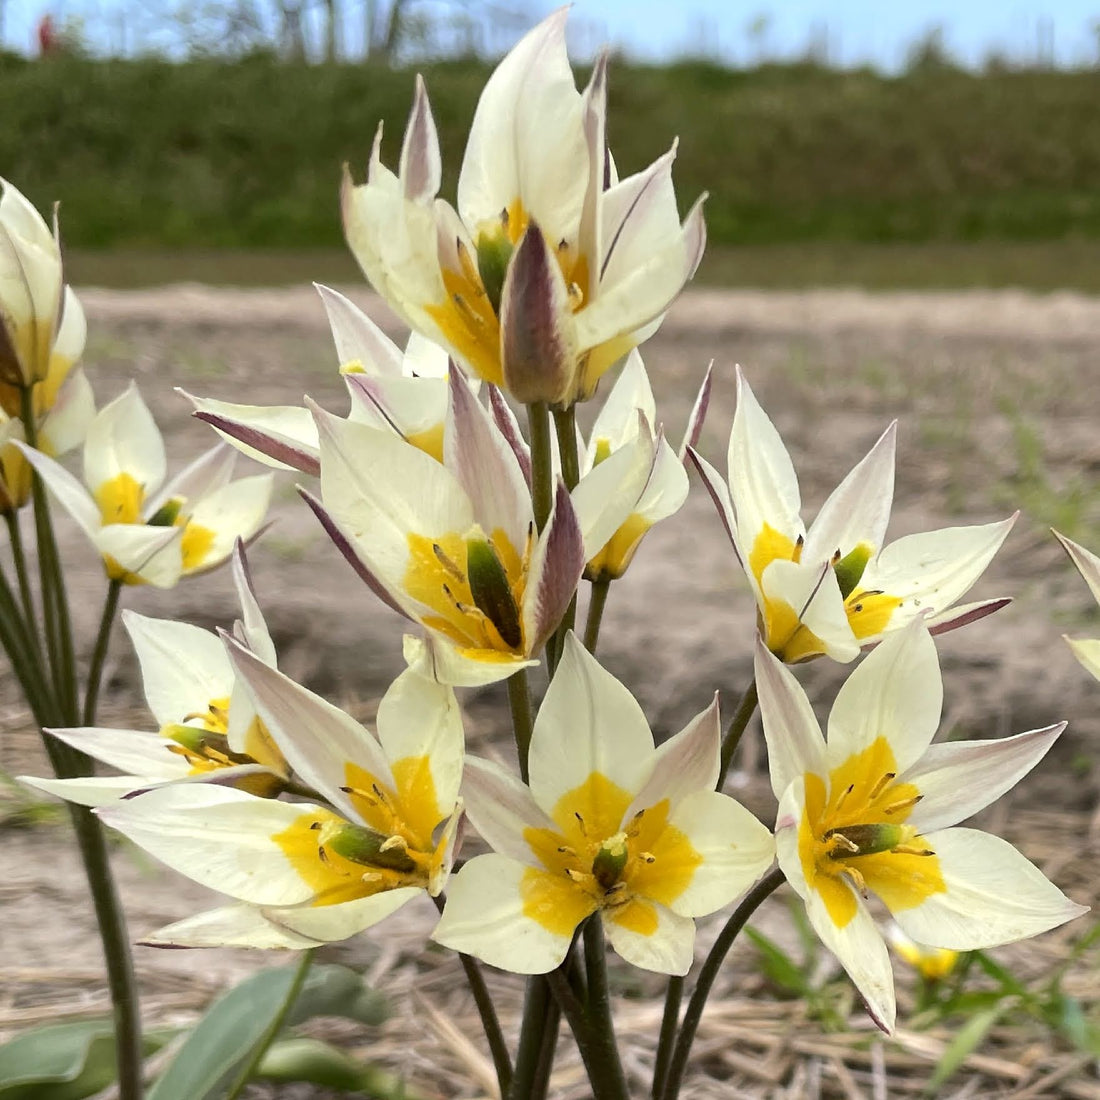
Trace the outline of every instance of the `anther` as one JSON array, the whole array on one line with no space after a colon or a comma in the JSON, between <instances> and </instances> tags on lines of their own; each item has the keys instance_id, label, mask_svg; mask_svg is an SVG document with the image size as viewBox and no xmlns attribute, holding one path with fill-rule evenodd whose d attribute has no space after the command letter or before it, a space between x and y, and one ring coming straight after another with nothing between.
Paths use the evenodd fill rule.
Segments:
<instances>
[{"instance_id":1,"label":"anther","mask_svg":"<svg viewBox=\"0 0 1100 1100\"><path fill-rule=\"evenodd\" d=\"M923 795L919 794L910 798L899 801L883 808L882 812L885 814L891 814L900 813L911 808L923 799Z\"/></svg>"},{"instance_id":2,"label":"anther","mask_svg":"<svg viewBox=\"0 0 1100 1100\"><path fill-rule=\"evenodd\" d=\"M574 811L574 815L580 827L582 835L587 836L585 823L583 818L579 811Z\"/></svg>"}]
</instances>

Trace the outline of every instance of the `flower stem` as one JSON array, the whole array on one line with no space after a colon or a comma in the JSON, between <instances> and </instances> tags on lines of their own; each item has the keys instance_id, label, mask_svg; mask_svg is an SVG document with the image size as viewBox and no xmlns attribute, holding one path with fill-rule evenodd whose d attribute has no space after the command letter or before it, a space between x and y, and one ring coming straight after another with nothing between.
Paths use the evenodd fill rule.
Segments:
<instances>
[{"instance_id":1,"label":"flower stem","mask_svg":"<svg viewBox=\"0 0 1100 1100\"><path fill-rule=\"evenodd\" d=\"M629 1093L616 1041L611 1010L602 919L597 912L584 923L583 936L588 995L586 1016L590 1027L594 1062L599 1068L599 1082L592 1080L593 1086L600 1084L597 1094L610 1100L629 1100Z\"/></svg>"},{"instance_id":2,"label":"flower stem","mask_svg":"<svg viewBox=\"0 0 1100 1100\"><path fill-rule=\"evenodd\" d=\"M542 1034L542 1041L531 1091L531 1100L545 1100L548 1093L560 1026L561 1008L556 998L551 998L547 1005Z\"/></svg>"},{"instance_id":3,"label":"flower stem","mask_svg":"<svg viewBox=\"0 0 1100 1100\"><path fill-rule=\"evenodd\" d=\"M513 724L513 729L522 781L526 784L529 778L528 759L533 727L533 717L526 668L520 668L508 678L507 684Z\"/></svg>"},{"instance_id":4,"label":"flower stem","mask_svg":"<svg viewBox=\"0 0 1100 1100\"><path fill-rule=\"evenodd\" d=\"M580 480L576 427L575 406L571 405L566 408L554 408L553 415L563 477L566 487L571 492Z\"/></svg>"},{"instance_id":5,"label":"flower stem","mask_svg":"<svg viewBox=\"0 0 1100 1100\"><path fill-rule=\"evenodd\" d=\"M584 645L591 653L595 653L604 610L609 592L611 581L607 579L601 579L591 582L590 590L590 599L584 637Z\"/></svg>"},{"instance_id":6,"label":"flower stem","mask_svg":"<svg viewBox=\"0 0 1100 1100\"><path fill-rule=\"evenodd\" d=\"M684 984L684 979L680 976L671 976L668 983L662 1020L655 1060L651 1094L652 1100L661 1100L668 1074L669 1062L676 1037Z\"/></svg>"},{"instance_id":7,"label":"flower stem","mask_svg":"<svg viewBox=\"0 0 1100 1100\"><path fill-rule=\"evenodd\" d=\"M52 693L45 679L40 650L31 641L28 635L32 627L24 619L5 575L0 570L0 642L8 656L36 722L41 726L49 724L50 704Z\"/></svg>"},{"instance_id":8,"label":"flower stem","mask_svg":"<svg viewBox=\"0 0 1100 1100\"><path fill-rule=\"evenodd\" d=\"M237 1100L256 1071L268 1050L279 1034L287 1017L302 989L310 967L315 949L311 948L303 952L290 986L277 1012L251 1053L225 1096L225 1100Z\"/></svg>"},{"instance_id":9,"label":"flower stem","mask_svg":"<svg viewBox=\"0 0 1100 1100\"><path fill-rule=\"evenodd\" d=\"M8 527L13 558L22 604L24 618L29 636L37 652L39 663L41 663L41 652L38 641L36 611L29 580L29 576L18 515L13 509L4 516Z\"/></svg>"},{"instance_id":10,"label":"flower stem","mask_svg":"<svg viewBox=\"0 0 1100 1100\"><path fill-rule=\"evenodd\" d=\"M100 625L89 670L83 712L83 724L88 727L94 724L102 675L109 644L111 631L117 611L123 581L112 579L109 584L108 591L101 617Z\"/></svg>"},{"instance_id":11,"label":"flower stem","mask_svg":"<svg viewBox=\"0 0 1100 1100\"><path fill-rule=\"evenodd\" d=\"M521 1028L511 1089L507 1095L510 1100L530 1100L534 1094L535 1083L539 1076L545 1028L551 999L549 975L537 975L528 979L525 995Z\"/></svg>"},{"instance_id":12,"label":"flower stem","mask_svg":"<svg viewBox=\"0 0 1100 1100\"><path fill-rule=\"evenodd\" d=\"M677 1100L689 1055L706 1002L718 972L735 939L754 912L785 880L782 870L776 867L757 883L744 897L723 928L704 962L687 1007L670 1063L662 1096L664 1100Z\"/></svg>"},{"instance_id":13,"label":"flower stem","mask_svg":"<svg viewBox=\"0 0 1100 1100\"><path fill-rule=\"evenodd\" d=\"M720 761L720 771L716 789L721 790L727 776L733 755L748 724L755 712L758 702L758 692L755 677L747 687L739 702L737 709L728 727L722 743Z\"/></svg>"},{"instance_id":14,"label":"flower stem","mask_svg":"<svg viewBox=\"0 0 1100 1100\"><path fill-rule=\"evenodd\" d=\"M532 505L537 528L541 532L549 519L553 498L553 476L549 410L546 402L538 402L527 405L532 467Z\"/></svg>"},{"instance_id":15,"label":"flower stem","mask_svg":"<svg viewBox=\"0 0 1100 1100\"><path fill-rule=\"evenodd\" d=\"M510 1057L493 1002L480 967L473 957L459 952L458 956L463 968L481 1019L494 1064L501 1097L506 1097L511 1086L512 1068ZM432 899L441 915L445 905L445 898L441 894Z\"/></svg>"}]
</instances>

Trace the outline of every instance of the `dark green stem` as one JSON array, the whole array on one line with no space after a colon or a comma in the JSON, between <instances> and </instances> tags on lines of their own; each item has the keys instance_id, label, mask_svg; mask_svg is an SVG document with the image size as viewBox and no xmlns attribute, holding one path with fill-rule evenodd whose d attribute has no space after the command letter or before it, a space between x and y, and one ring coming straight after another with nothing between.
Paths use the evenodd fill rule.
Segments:
<instances>
[{"instance_id":1,"label":"dark green stem","mask_svg":"<svg viewBox=\"0 0 1100 1100\"><path fill-rule=\"evenodd\" d=\"M534 1094L535 1083L539 1076L545 1028L551 1000L549 976L537 975L528 979L525 995L521 1028L511 1089L508 1095L509 1100L530 1100Z\"/></svg>"},{"instance_id":2,"label":"dark green stem","mask_svg":"<svg viewBox=\"0 0 1100 1100\"><path fill-rule=\"evenodd\" d=\"M520 669L508 678L507 683L513 726L514 737L517 750L521 778L525 784L529 777L528 757L533 729L533 716L526 669Z\"/></svg>"},{"instance_id":3,"label":"dark green stem","mask_svg":"<svg viewBox=\"0 0 1100 1100\"><path fill-rule=\"evenodd\" d=\"M584 637L584 645L591 653L595 653L604 610L609 592L611 581L607 579L601 579L591 582L590 590L590 599Z\"/></svg>"},{"instance_id":4,"label":"dark green stem","mask_svg":"<svg viewBox=\"0 0 1100 1100\"><path fill-rule=\"evenodd\" d=\"M13 558L22 604L24 620L31 640L37 652L39 664L41 661L41 650L38 643L36 610L33 598L19 520L17 511L13 510L4 515L8 527Z\"/></svg>"},{"instance_id":5,"label":"dark green stem","mask_svg":"<svg viewBox=\"0 0 1100 1100\"><path fill-rule=\"evenodd\" d=\"M589 1024L594 1058L599 1068L599 1095L610 1100L629 1100L629 1093L615 1037L606 962L606 950L601 916L597 912L584 923L583 938L588 995L586 1016Z\"/></svg>"},{"instance_id":6,"label":"dark green stem","mask_svg":"<svg viewBox=\"0 0 1100 1100\"><path fill-rule=\"evenodd\" d=\"M688 1005L670 1063L662 1100L677 1100L690 1052L705 1005L718 972L735 939L753 913L785 880L782 870L776 867L753 887L744 897L723 928L704 962Z\"/></svg>"},{"instance_id":7,"label":"dark green stem","mask_svg":"<svg viewBox=\"0 0 1100 1100\"><path fill-rule=\"evenodd\" d=\"M553 500L553 475L549 408L543 401L527 405L532 467L532 503L536 526L541 533L549 518Z\"/></svg>"},{"instance_id":8,"label":"dark green stem","mask_svg":"<svg viewBox=\"0 0 1100 1100\"><path fill-rule=\"evenodd\" d=\"M463 953L458 953L481 1020L494 1064L501 1097L506 1097L511 1086L512 1068L510 1057L493 1002L480 967L475 959ZM443 894L432 899L441 915L445 905Z\"/></svg>"},{"instance_id":9,"label":"dark green stem","mask_svg":"<svg viewBox=\"0 0 1100 1100\"><path fill-rule=\"evenodd\" d=\"M748 724L755 712L758 702L757 682L753 679L748 686L739 702L737 709L728 727L722 743L720 761L720 772L716 789L721 790L727 776L733 755Z\"/></svg>"},{"instance_id":10,"label":"dark green stem","mask_svg":"<svg viewBox=\"0 0 1100 1100\"><path fill-rule=\"evenodd\" d=\"M531 1092L531 1100L546 1100L557 1046L561 1015L561 1008L555 997L551 998L547 1006L542 1035L542 1042Z\"/></svg>"},{"instance_id":11,"label":"dark green stem","mask_svg":"<svg viewBox=\"0 0 1100 1100\"><path fill-rule=\"evenodd\" d=\"M651 1094L652 1100L661 1100L667 1079L670 1058L676 1037L684 984L684 978L680 976L671 976L667 988L664 1009L655 1060Z\"/></svg>"},{"instance_id":12,"label":"dark green stem","mask_svg":"<svg viewBox=\"0 0 1100 1100\"><path fill-rule=\"evenodd\" d=\"M112 579L110 582L89 670L83 712L83 725L88 726L94 725L98 699L104 665L109 646L110 635L117 611L123 581Z\"/></svg>"},{"instance_id":13,"label":"dark green stem","mask_svg":"<svg viewBox=\"0 0 1100 1100\"><path fill-rule=\"evenodd\" d=\"M556 408L552 410L559 451L563 479L566 487L571 492L580 481L575 411L575 406L571 405L566 409Z\"/></svg>"},{"instance_id":14,"label":"dark green stem","mask_svg":"<svg viewBox=\"0 0 1100 1100\"><path fill-rule=\"evenodd\" d=\"M36 721L41 726L49 724L51 709L52 692L46 681L40 652L28 636L29 627L24 619L5 575L0 570L0 642L6 652Z\"/></svg>"},{"instance_id":15,"label":"dark green stem","mask_svg":"<svg viewBox=\"0 0 1100 1100\"><path fill-rule=\"evenodd\" d=\"M251 1053L225 1096L225 1100L237 1100L255 1073L263 1058L281 1030L288 1015L300 993L308 973L315 948L311 948L303 952L290 986L277 1012Z\"/></svg>"}]
</instances>

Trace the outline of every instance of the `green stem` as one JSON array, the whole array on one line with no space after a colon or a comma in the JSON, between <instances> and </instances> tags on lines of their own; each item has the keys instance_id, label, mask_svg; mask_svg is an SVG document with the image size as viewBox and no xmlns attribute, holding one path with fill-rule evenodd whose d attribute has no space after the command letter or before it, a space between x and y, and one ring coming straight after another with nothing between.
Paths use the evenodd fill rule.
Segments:
<instances>
[{"instance_id":1,"label":"green stem","mask_svg":"<svg viewBox=\"0 0 1100 1100\"><path fill-rule=\"evenodd\" d=\"M721 790L727 776L733 755L748 724L755 712L758 702L757 682L753 678L740 700L736 711L730 723L722 743L720 761L720 772L716 789Z\"/></svg>"},{"instance_id":2,"label":"green stem","mask_svg":"<svg viewBox=\"0 0 1100 1100\"><path fill-rule=\"evenodd\" d=\"M549 975L537 975L528 979L525 995L521 1028L511 1089L508 1095L509 1100L531 1100L539 1073L545 1027L551 999Z\"/></svg>"},{"instance_id":3,"label":"green stem","mask_svg":"<svg viewBox=\"0 0 1100 1100\"><path fill-rule=\"evenodd\" d=\"M590 599L584 637L585 646L593 655L596 650L603 615L611 583L610 579L602 579L591 582L590 590Z\"/></svg>"},{"instance_id":4,"label":"green stem","mask_svg":"<svg viewBox=\"0 0 1100 1100\"><path fill-rule=\"evenodd\" d=\"M40 653L28 636L29 627L24 619L5 575L0 570L0 642L6 652L36 721L41 727L50 723L52 693L46 681Z\"/></svg>"},{"instance_id":5,"label":"green stem","mask_svg":"<svg viewBox=\"0 0 1100 1100\"><path fill-rule=\"evenodd\" d=\"M225 1096L225 1100L237 1100L255 1073L267 1051L279 1034L288 1015L301 991L310 967L315 949L311 948L303 952L290 986L277 1013L266 1029Z\"/></svg>"},{"instance_id":6,"label":"green stem","mask_svg":"<svg viewBox=\"0 0 1100 1100\"><path fill-rule=\"evenodd\" d=\"M678 1025L684 985L684 979L680 976L671 976L668 983L661 1026L655 1060L651 1094L652 1100L661 1100L667 1079L669 1064Z\"/></svg>"},{"instance_id":7,"label":"green stem","mask_svg":"<svg viewBox=\"0 0 1100 1100\"><path fill-rule=\"evenodd\" d=\"M527 405L532 465L532 504L537 529L541 532L549 519L553 500L553 476L549 408L543 401Z\"/></svg>"},{"instance_id":8,"label":"green stem","mask_svg":"<svg viewBox=\"0 0 1100 1100\"><path fill-rule=\"evenodd\" d=\"M521 668L507 679L507 684L513 724L513 729L522 781L526 784L529 778L528 759L533 727L533 716L526 668Z\"/></svg>"},{"instance_id":9,"label":"green stem","mask_svg":"<svg viewBox=\"0 0 1100 1100\"><path fill-rule=\"evenodd\" d=\"M83 713L83 724L90 727L94 724L103 670L109 645L111 631L117 611L123 581L112 579L110 582L89 670Z\"/></svg>"},{"instance_id":10,"label":"green stem","mask_svg":"<svg viewBox=\"0 0 1100 1100\"><path fill-rule=\"evenodd\" d=\"M542 1041L531 1092L531 1100L544 1100L547 1096L556 1050L561 1018L561 1008L556 998L551 998L547 1006L542 1033Z\"/></svg>"},{"instance_id":11,"label":"green stem","mask_svg":"<svg viewBox=\"0 0 1100 1100\"><path fill-rule=\"evenodd\" d=\"M458 953L481 1020L494 1064L501 1097L506 1097L512 1081L512 1065L495 1007L479 965L473 957L462 953ZM445 905L443 894L432 899L441 915Z\"/></svg>"},{"instance_id":12,"label":"green stem","mask_svg":"<svg viewBox=\"0 0 1100 1100\"><path fill-rule=\"evenodd\" d=\"M589 1027L594 1062L598 1068L597 1076L591 1080L598 1096L613 1100L629 1100L629 1093L620 1059L613 1026L602 920L598 912L586 921L583 928L584 951L588 993L586 1016Z\"/></svg>"},{"instance_id":13,"label":"green stem","mask_svg":"<svg viewBox=\"0 0 1100 1100\"><path fill-rule=\"evenodd\" d=\"M557 438L563 479L566 487L571 493L580 480L575 411L575 406L571 405L566 409L556 408L552 411Z\"/></svg>"},{"instance_id":14,"label":"green stem","mask_svg":"<svg viewBox=\"0 0 1100 1100\"><path fill-rule=\"evenodd\" d=\"M25 622L31 639L38 653L38 659L41 664L41 650L38 644L36 611L29 580L29 575L17 511L13 510L5 514L5 520L8 526L11 546Z\"/></svg>"},{"instance_id":15,"label":"green stem","mask_svg":"<svg viewBox=\"0 0 1100 1100\"><path fill-rule=\"evenodd\" d=\"M568 1022L584 1064L592 1090L593 1100L629 1100L626 1093L607 1093L603 1080L603 1072L596 1046L593 1041L589 1018L566 977L563 968L559 967L544 977L562 1013Z\"/></svg>"},{"instance_id":16,"label":"green stem","mask_svg":"<svg viewBox=\"0 0 1100 1100\"><path fill-rule=\"evenodd\" d=\"M749 891L735 910L718 936L702 967L682 1022L679 1035L669 1066L667 1078L663 1092L663 1100L677 1100L682 1084L688 1058L706 1002L718 972L735 939L753 913L785 880L782 870L776 867Z\"/></svg>"}]
</instances>

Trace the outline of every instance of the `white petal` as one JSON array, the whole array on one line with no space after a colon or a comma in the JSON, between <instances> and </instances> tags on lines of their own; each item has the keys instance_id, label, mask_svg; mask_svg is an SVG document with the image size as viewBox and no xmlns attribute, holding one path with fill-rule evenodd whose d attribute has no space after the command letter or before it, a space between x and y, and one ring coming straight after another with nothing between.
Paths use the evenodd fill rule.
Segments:
<instances>
[{"instance_id":1,"label":"white petal","mask_svg":"<svg viewBox=\"0 0 1100 1100\"><path fill-rule=\"evenodd\" d=\"M229 483L238 455L231 447L225 443L218 443L189 463L173 477L161 491L148 498L143 509L143 514L149 518L165 503L172 500L180 500L185 506L192 505L203 497ZM184 507L184 514L188 513L191 509Z\"/></svg>"},{"instance_id":2,"label":"white petal","mask_svg":"<svg viewBox=\"0 0 1100 1100\"><path fill-rule=\"evenodd\" d=\"M141 945L168 947L245 947L265 949L303 949L317 946L319 941L292 932L269 921L257 907L246 905L233 905L203 912L166 926L140 940Z\"/></svg>"},{"instance_id":3,"label":"white petal","mask_svg":"<svg viewBox=\"0 0 1100 1100\"><path fill-rule=\"evenodd\" d=\"M696 869L686 889L668 904L676 913L691 917L704 916L724 907L747 890L771 865L775 856L775 841L771 832L752 814L732 798L712 790L699 790L676 805L668 824L683 832L703 861Z\"/></svg>"},{"instance_id":4,"label":"white petal","mask_svg":"<svg viewBox=\"0 0 1100 1100\"><path fill-rule=\"evenodd\" d=\"M694 956L695 923L692 919L676 913L662 905L648 901L643 903L650 907L657 920L656 928L651 933L643 933L619 923L614 910L601 913L603 925L609 943L624 960L643 969L669 975L684 976L690 970Z\"/></svg>"},{"instance_id":5,"label":"white petal","mask_svg":"<svg viewBox=\"0 0 1100 1100\"><path fill-rule=\"evenodd\" d=\"M719 518L730 541L739 563L748 570L738 547L736 532L737 528L731 495L728 487L717 470L691 446L686 451L687 458L695 467L718 512ZM754 588L756 588L756 578L750 578Z\"/></svg>"},{"instance_id":6,"label":"white petal","mask_svg":"<svg viewBox=\"0 0 1100 1100\"><path fill-rule=\"evenodd\" d=\"M721 732L717 692L711 705L691 720L685 728L658 747L652 773L635 798L625 816L629 818L640 809L648 809L666 798L674 808L680 800L700 790L713 790L718 779L720 764Z\"/></svg>"},{"instance_id":7,"label":"white petal","mask_svg":"<svg viewBox=\"0 0 1100 1100\"><path fill-rule=\"evenodd\" d=\"M334 905L288 908L265 907L261 912L267 920L290 933L319 942L334 942L349 938L381 921L423 892L419 887L402 887Z\"/></svg>"},{"instance_id":8,"label":"white petal","mask_svg":"<svg viewBox=\"0 0 1100 1100\"><path fill-rule=\"evenodd\" d=\"M685 502L689 492L688 475L681 460L662 434L657 443L657 452L649 479L638 503L637 513L652 525L678 512Z\"/></svg>"},{"instance_id":9,"label":"white petal","mask_svg":"<svg viewBox=\"0 0 1100 1100\"><path fill-rule=\"evenodd\" d=\"M191 768L182 756L169 750L172 742L158 734L135 730L83 727L78 728L46 730L50 735L67 744L122 772L149 778L180 778L189 774Z\"/></svg>"},{"instance_id":10,"label":"white petal","mask_svg":"<svg viewBox=\"0 0 1100 1100\"><path fill-rule=\"evenodd\" d=\"M376 722L380 741L387 759L395 764L403 759L425 757L428 762L441 818L450 813L455 804L462 780L464 756L464 732L461 712L452 688L441 684L413 669L407 669L388 688L379 705Z\"/></svg>"},{"instance_id":11,"label":"white petal","mask_svg":"<svg viewBox=\"0 0 1100 1100\"><path fill-rule=\"evenodd\" d=\"M768 758L773 792L779 800L793 781L808 773L825 775L825 743L819 725L804 691L791 671L769 651L758 636L756 641L755 672L764 733L768 749Z\"/></svg>"},{"instance_id":12,"label":"white petal","mask_svg":"<svg viewBox=\"0 0 1100 1100\"><path fill-rule=\"evenodd\" d=\"M889 519L893 495L896 440L896 420L890 425L865 457L852 470L828 498L807 533L802 559L809 562L828 561L838 550L843 556L861 544L869 545L873 554L882 547Z\"/></svg>"},{"instance_id":13,"label":"white petal","mask_svg":"<svg viewBox=\"0 0 1100 1100\"><path fill-rule=\"evenodd\" d=\"M410 334L405 347L401 363L401 371L405 377L446 381L450 368L449 355L443 346L414 330ZM467 381L475 393L479 391L480 379L467 377Z\"/></svg>"},{"instance_id":14,"label":"white petal","mask_svg":"<svg viewBox=\"0 0 1100 1100\"><path fill-rule=\"evenodd\" d=\"M489 660L473 657L456 647L451 640L435 632L427 631L424 638L405 635L405 660L424 675L453 687L481 687L504 680L521 669L538 665L540 661L512 656L503 652L497 652Z\"/></svg>"},{"instance_id":15,"label":"white petal","mask_svg":"<svg viewBox=\"0 0 1100 1100\"><path fill-rule=\"evenodd\" d=\"M470 757L466 763L462 791L468 817L481 837L496 852L523 863L538 865L523 835L528 828L557 830L557 826L534 801L529 788L501 766L491 761Z\"/></svg>"},{"instance_id":16,"label":"white petal","mask_svg":"<svg viewBox=\"0 0 1100 1100\"><path fill-rule=\"evenodd\" d=\"M91 807L107 806L118 801L135 790L148 788L151 784L148 778L138 775L113 775L70 779L44 779L26 776L17 776L18 781L28 786L76 804Z\"/></svg>"},{"instance_id":17,"label":"white petal","mask_svg":"<svg viewBox=\"0 0 1100 1100\"><path fill-rule=\"evenodd\" d=\"M600 440L606 440L612 450L617 450L637 433L637 412L641 411L650 425L656 424L656 407L648 377L640 354L635 348L628 355L621 371L594 422L590 434L589 463L592 457L592 451Z\"/></svg>"},{"instance_id":18,"label":"white petal","mask_svg":"<svg viewBox=\"0 0 1100 1100\"><path fill-rule=\"evenodd\" d=\"M1008 842L977 830L958 828L931 833L924 837L937 856L947 891L933 894L917 907L893 911L894 917L907 935L924 944L956 950L984 949L1036 935L1060 925L1088 911L1070 900Z\"/></svg>"},{"instance_id":19,"label":"white petal","mask_svg":"<svg viewBox=\"0 0 1100 1100\"><path fill-rule=\"evenodd\" d=\"M222 634L233 667L250 694L254 707L289 764L304 783L318 791L349 820L360 821L349 794L340 788L349 785L348 764L365 769L375 779L392 788L393 780L389 764L376 740L352 717L265 663L229 636Z\"/></svg>"},{"instance_id":20,"label":"white petal","mask_svg":"<svg viewBox=\"0 0 1100 1100\"><path fill-rule=\"evenodd\" d=\"M199 560L188 563L187 573L206 571L224 562L230 555L238 539L246 541L254 536L262 524L267 512L273 487L273 475L269 473L239 479L205 497L195 505L189 516L189 522L214 534L212 541Z\"/></svg>"},{"instance_id":21,"label":"white petal","mask_svg":"<svg viewBox=\"0 0 1100 1100\"><path fill-rule=\"evenodd\" d=\"M878 738L885 737L891 746L899 774L904 772L925 755L938 726L942 708L942 683L935 645L922 621L917 620L904 630L890 634L885 641L870 653L844 684L837 695L828 723L828 761L831 769L872 745Z\"/></svg>"},{"instance_id":22,"label":"white petal","mask_svg":"<svg viewBox=\"0 0 1100 1100\"><path fill-rule=\"evenodd\" d=\"M300 817L317 813L315 806L260 798L234 789L206 784L178 784L158 788L130 800L98 810L99 816L156 858L199 883L243 901L261 905L296 905L312 899L315 890L300 877L273 837L290 828Z\"/></svg>"},{"instance_id":23,"label":"white petal","mask_svg":"<svg viewBox=\"0 0 1100 1100\"><path fill-rule=\"evenodd\" d=\"M189 714L205 712L211 701L230 697L234 678L232 669L219 638L211 632L183 622L150 618L125 609L122 614L123 623L131 638L141 666L146 700L159 726L184 722Z\"/></svg>"},{"instance_id":24,"label":"white petal","mask_svg":"<svg viewBox=\"0 0 1100 1100\"><path fill-rule=\"evenodd\" d=\"M402 352L370 318L341 293L315 282L315 287L321 298L327 314L341 369L355 364L370 375L399 377L402 373Z\"/></svg>"},{"instance_id":25,"label":"white petal","mask_svg":"<svg viewBox=\"0 0 1100 1100\"><path fill-rule=\"evenodd\" d=\"M954 825L980 811L1010 789L1039 763L1064 729L1067 723L1058 724L1003 739L953 742L931 745L916 765L902 774L898 782L915 785L923 798L905 821L924 833Z\"/></svg>"},{"instance_id":26,"label":"white petal","mask_svg":"<svg viewBox=\"0 0 1100 1100\"><path fill-rule=\"evenodd\" d=\"M585 783L594 772L604 776L628 792L637 792L649 775L655 759L652 736L643 711L629 691L597 662L570 631L566 638L563 655L535 720L530 753L530 786L536 802L550 814L562 796Z\"/></svg>"},{"instance_id":27,"label":"white petal","mask_svg":"<svg viewBox=\"0 0 1100 1100\"><path fill-rule=\"evenodd\" d=\"M1074 565L1078 570L1088 586L1095 600L1100 601L1100 558L1082 546L1061 535L1056 531L1052 531L1066 551Z\"/></svg>"},{"instance_id":28,"label":"white petal","mask_svg":"<svg viewBox=\"0 0 1100 1100\"><path fill-rule=\"evenodd\" d=\"M451 879L444 913L431 938L446 947L478 958L491 965L519 974L540 974L552 970L564 960L572 937L553 933L525 914L520 882L528 870L523 864L496 853L473 858Z\"/></svg>"},{"instance_id":29,"label":"white petal","mask_svg":"<svg viewBox=\"0 0 1100 1100\"><path fill-rule=\"evenodd\" d=\"M87 336L87 325L86 316L78 297L70 286L65 286L61 322L54 340L52 354L72 363L78 362L84 352Z\"/></svg>"},{"instance_id":30,"label":"white petal","mask_svg":"<svg viewBox=\"0 0 1100 1100\"><path fill-rule=\"evenodd\" d=\"M44 419L40 433L42 444L54 455L64 455L84 442L89 427L96 414L93 391L82 368L76 367L67 376L61 386L55 404Z\"/></svg>"},{"instance_id":31,"label":"white petal","mask_svg":"<svg viewBox=\"0 0 1100 1100\"><path fill-rule=\"evenodd\" d=\"M820 641L822 652L842 663L853 660L861 650L850 625L835 572L829 564L814 564L775 559L764 570L761 577L761 586L765 599L790 606L799 621ZM794 638L795 654L786 652L791 640L768 638L769 645L775 647L782 644L781 654L788 660L803 659L797 652L798 640ZM811 652L804 656L817 655Z\"/></svg>"},{"instance_id":32,"label":"white petal","mask_svg":"<svg viewBox=\"0 0 1100 1100\"><path fill-rule=\"evenodd\" d=\"M166 470L166 461L162 437L135 384L131 383L130 387L101 410L89 427L84 446L84 481L94 493L105 483L124 473L130 475L151 496L163 482Z\"/></svg>"},{"instance_id":33,"label":"white petal","mask_svg":"<svg viewBox=\"0 0 1100 1100\"><path fill-rule=\"evenodd\" d=\"M407 126L400 156L399 177L407 200L417 203L429 203L436 195L440 186L442 169L437 131L423 79L417 73L414 103Z\"/></svg>"},{"instance_id":34,"label":"white petal","mask_svg":"<svg viewBox=\"0 0 1100 1100\"><path fill-rule=\"evenodd\" d=\"M1071 649L1078 662L1094 677L1100 680L1100 640L1074 640L1064 636L1065 640Z\"/></svg>"},{"instance_id":35,"label":"white petal","mask_svg":"<svg viewBox=\"0 0 1100 1100\"><path fill-rule=\"evenodd\" d=\"M71 473L53 459L30 447L20 440L12 440L14 444L42 478L49 490L65 510L89 537L94 537L101 524L100 511L84 487Z\"/></svg>"},{"instance_id":36,"label":"white petal","mask_svg":"<svg viewBox=\"0 0 1100 1100\"><path fill-rule=\"evenodd\" d=\"M92 541L101 554L111 558L127 572L156 587L169 588L178 583L182 570L180 539L182 528L120 524L112 524L102 528L94 534Z\"/></svg>"},{"instance_id":37,"label":"white petal","mask_svg":"<svg viewBox=\"0 0 1100 1100\"><path fill-rule=\"evenodd\" d=\"M242 616L243 640L249 649L264 661L274 667L276 663L276 651L256 596L244 548L243 542L237 541L232 556L232 572Z\"/></svg>"}]
</instances>

